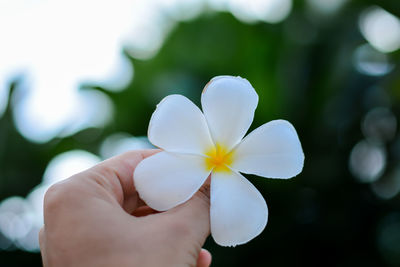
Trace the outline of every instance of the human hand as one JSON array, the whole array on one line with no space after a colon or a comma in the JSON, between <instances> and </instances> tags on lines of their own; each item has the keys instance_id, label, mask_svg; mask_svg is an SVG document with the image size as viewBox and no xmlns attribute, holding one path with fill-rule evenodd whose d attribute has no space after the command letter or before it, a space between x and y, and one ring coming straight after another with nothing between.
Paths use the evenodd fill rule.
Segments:
<instances>
[{"instance_id":1,"label":"human hand","mask_svg":"<svg viewBox=\"0 0 400 267\"><path fill-rule=\"evenodd\" d=\"M44 226L41 230L39 236L41 250L43 261L45 267L84 266L142 266L209 266L211 262L211 254L201 248L210 232L209 213L209 186L206 185L189 200L183 204L165 212L159 213L148 207L139 197L134 187L132 175L137 164L146 157L158 152L158 150L144 150L129 152L105 161L89 169L52 186L46 193L44 203Z\"/></svg>"}]
</instances>

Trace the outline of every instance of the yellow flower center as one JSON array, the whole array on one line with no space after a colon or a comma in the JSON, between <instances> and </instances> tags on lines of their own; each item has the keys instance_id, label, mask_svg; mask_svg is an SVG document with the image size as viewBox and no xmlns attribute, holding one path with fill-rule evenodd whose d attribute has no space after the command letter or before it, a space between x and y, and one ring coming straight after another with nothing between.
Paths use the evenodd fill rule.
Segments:
<instances>
[{"instance_id":1,"label":"yellow flower center","mask_svg":"<svg viewBox=\"0 0 400 267\"><path fill-rule=\"evenodd\" d=\"M207 170L212 171L210 170L224 172L230 171L229 170L228 166L232 164L233 160L233 151L228 151L228 149L224 146L217 143L217 144L205 152L206 157L205 159L205 163Z\"/></svg>"}]
</instances>

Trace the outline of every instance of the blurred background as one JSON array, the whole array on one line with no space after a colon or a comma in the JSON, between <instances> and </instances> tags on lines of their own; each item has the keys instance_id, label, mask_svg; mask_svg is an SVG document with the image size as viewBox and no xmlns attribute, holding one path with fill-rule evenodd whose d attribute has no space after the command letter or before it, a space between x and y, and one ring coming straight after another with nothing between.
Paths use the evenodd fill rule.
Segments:
<instances>
[{"instance_id":1,"label":"blurred background","mask_svg":"<svg viewBox=\"0 0 400 267\"><path fill-rule=\"evenodd\" d=\"M239 75L248 79L258 92L260 99L252 128L279 117L291 121L297 129L306 157L304 170L298 177L287 181L249 177L261 192L269 205L269 222L263 233L248 244L232 248L218 247L210 237L205 246L213 255L213 266L400 266L400 136L399 132L400 102L400 2L395 0L196 0L98 1L0 0L0 266L41 266L37 234L42 224L42 202L44 193L50 185L107 158L127 150L151 147L146 138L147 125L155 106L163 97L172 93L183 94L199 105L202 88L213 77L219 75Z\"/></svg>"}]
</instances>

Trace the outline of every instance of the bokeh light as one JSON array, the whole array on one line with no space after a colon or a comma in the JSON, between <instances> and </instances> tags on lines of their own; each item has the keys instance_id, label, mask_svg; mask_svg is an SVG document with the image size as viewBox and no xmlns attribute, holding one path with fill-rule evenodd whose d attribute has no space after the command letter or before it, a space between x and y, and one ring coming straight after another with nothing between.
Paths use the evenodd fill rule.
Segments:
<instances>
[{"instance_id":1,"label":"bokeh light","mask_svg":"<svg viewBox=\"0 0 400 267\"><path fill-rule=\"evenodd\" d=\"M15 124L22 135L29 140L40 143L47 142L56 136L67 136L89 127L101 127L107 124L111 120L113 109L112 103L104 93L97 91L84 90L77 92L69 90L69 86L56 91L44 92L37 91L33 92L20 88L22 92L17 91L13 100L14 114Z\"/></svg>"},{"instance_id":2,"label":"bokeh light","mask_svg":"<svg viewBox=\"0 0 400 267\"><path fill-rule=\"evenodd\" d=\"M16 240L23 237L31 230L32 224L30 220L29 215L30 208L26 200L20 197L11 197L1 203L0 208L0 229L4 236L5 236L11 240Z\"/></svg>"},{"instance_id":3,"label":"bokeh light","mask_svg":"<svg viewBox=\"0 0 400 267\"><path fill-rule=\"evenodd\" d=\"M362 182L369 183L377 180L382 174L385 168L386 164L386 152L383 146L373 143L369 142L366 140L362 140L354 146L351 152L349 160L349 164L350 170L357 179Z\"/></svg>"},{"instance_id":4,"label":"bokeh light","mask_svg":"<svg viewBox=\"0 0 400 267\"><path fill-rule=\"evenodd\" d=\"M262 21L270 23L277 23L283 21L289 14L291 10L292 6L292 0L270 0L266 1L262 0L233 0L229 2L229 10L239 19L245 22L251 22Z\"/></svg>"},{"instance_id":5,"label":"bokeh light","mask_svg":"<svg viewBox=\"0 0 400 267\"><path fill-rule=\"evenodd\" d=\"M85 151L79 150L74 150L60 154L50 161L44 173L43 178L43 183L50 185L60 181L73 175L79 172L87 169L100 162L100 158L93 154Z\"/></svg>"},{"instance_id":6,"label":"bokeh light","mask_svg":"<svg viewBox=\"0 0 400 267\"><path fill-rule=\"evenodd\" d=\"M362 34L373 47L382 52L392 52L400 48L400 21L397 17L383 9L377 6L369 8L362 13L360 17L359 24L360 29Z\"/></svg>"},{"instance_id":7,"label":"bokeh light","mask_svg":"<svg viewBox=\"0 0 400 267\"><path fill-rule=\"evenodd\" d=\"M397 122L396 118L389 108L379 107L371 110L366 114L362 123L362 131L365 137L373 141L378 142L387 142L392 140L395 136L397 128Z\"/></svg>"},{"instance_id":8,"label":"bokeh light","mask_svg":"<svg viewBox=\"0 0 400 267\"><path fill-rule=\"evenodd\" d=\"M394 66L390 61L388 55L378 51L369 45L365 44L358 47L355 51L353 57L353 62L356 68L360 73L373 76L379 76L387 74L392 70L393 70Z\"/></svg>"},{"instance_id":9,"label":"bokeh light","mask_svg":"<svg viewBox=\"0 0 400 267\"><path fill-rule=\"evenodd\" d=\"M127 133L114 133L106 138L102 143L100 149L100 154L104 159L109 158L123 153L132 150L150 149L155 147L148 141L147 137L134 137Z\"/></svg>"},{"instance_id":10,"label":"bokeh light","mask_svg":"<svg viewBox=\"0 0 400 267\"><path fill-rule=\"evenodd\" d=\"M11 77L11 73L24 73L24 83L19 83L14 101L15 111L15 120L21 133L28 139L35 142L46 142L59 135L61 131L65 134L69 135L84 128L93 126L87 122L92 120L93 116L82 118L85 122L78 125L73 125L82 115L86 117L85 111L78 116L76 112L95 109L108 112L110 103L105 104L107 95L99 96L88 97L87 93L78 91L79 85L83 83L94 83L99 86L103 86L112 91L118 91L125 87L131 80L133 76L133 68L121 51L130 36L132 16L139 20L144 16L140 13L134 14L137 6L142 4L135 1L118 0L113 2L101 1L76 1L60 2L38 1L34 2L18 0L19 1L3 1L0 10L0 35L3 41L0 56L1 60L0 65L0 111L4 109L7 91L2 88ZM135 40L143 40L140 35L147 34L147 31L136 31ZM106 120L100 116L102 123L94 126L103 126ZM96 12L89 11L96 5Z\"/></svg>"},{"instance_id":11,"label":"bokeh light","mask_svg":"<svg viewBox=\"0 0 400 267\"><path fill-rule=\"evenodd\" d=\"M397 167L386 174L380 179L377 181L371 184L372 191L379 197L383 199L390 199L396 196L400 191L400 168L398 165Z\"/></svg>"}]
</instances>

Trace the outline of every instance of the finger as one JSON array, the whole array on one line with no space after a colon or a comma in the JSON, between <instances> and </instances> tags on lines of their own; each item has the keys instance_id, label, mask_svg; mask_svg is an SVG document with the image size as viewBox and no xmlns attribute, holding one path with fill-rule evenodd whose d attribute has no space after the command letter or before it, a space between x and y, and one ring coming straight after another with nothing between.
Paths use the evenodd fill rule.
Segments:
<instances>
[{"instance_id":1,"label":"finger","mask_svg":"<svg viewBox=\"0 0 400 267\"><path fill-rule=\"evenodd\" d=\"M209 177L200 189L191 199L184 203L176 207L165 212L160 214L159 216L168 217L171 222L177 221L181 222L179 223L194 232L194 242L201 247L210 233L210 179Z\"/></svg>"},{"instance_id":2,"label":"finger","mask_svg":"<svg viewBox=\"0 0 400 267\"><path fill-rule=\"evenodd\" d=\"M207 250L203 248L202 248L200 252L198 257L196 266L199 267L209 267L211 265L212 257L211 253Z\"/></svg>"},{"instance_id":3,"label":"finger","mask_svg":"<svg viewBox=\"0 0 400 267\"><path fill-rule=\"evenodd\" d=\"M144 204L139 198L133 183L133 173L136 166L145 158L161 151L157 149L152 149L150 150L134 150L117 156L104 161L90 169L76 176L79 179L83 178L88 179L101 186L129 213L133 211L138 207Z\"/></svg>"},{"instance_id":4,"label":"finger","mask_svg":"<svg viewBox=\"0 0 400 267\"><path fill-rule=\"evenodd\" d=\"M44 227L42 227L39 232L39 245L41 253L43 266L44 267L48 266L47 262L47 258L45 244Z\"/></svg>"}]
</instances>

